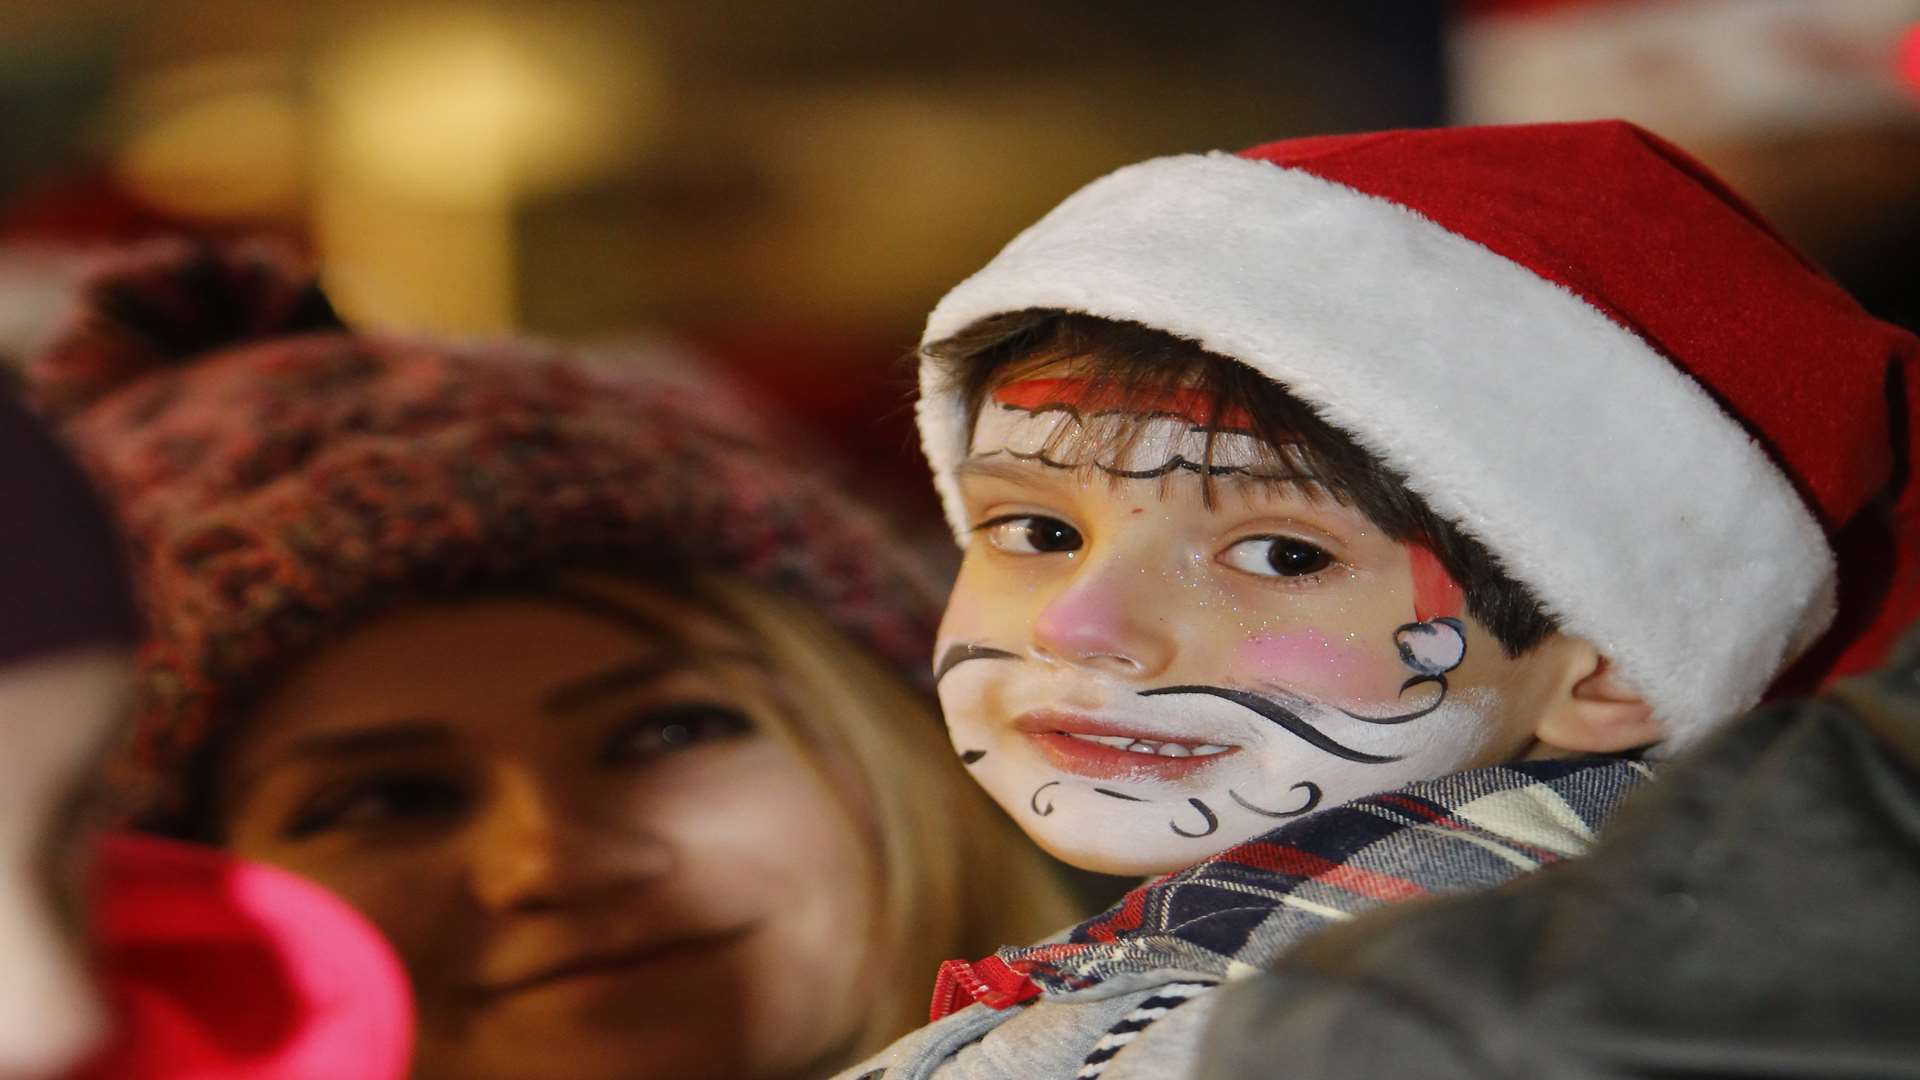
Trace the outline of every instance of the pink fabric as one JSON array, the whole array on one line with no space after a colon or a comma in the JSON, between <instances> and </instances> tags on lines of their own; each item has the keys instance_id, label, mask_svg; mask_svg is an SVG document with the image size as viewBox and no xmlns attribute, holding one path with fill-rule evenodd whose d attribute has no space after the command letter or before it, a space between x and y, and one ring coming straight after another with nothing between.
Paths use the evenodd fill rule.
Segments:
<instances>
[{"instance_id":1,"label":"pink fabric","mask_svg":"<svg viewBox=\"0 0 1920 1080\"><path fill-rule=\"evenodd\" d=\"M265 1080L330 1077L383 1080L405 1076L411 1055L413 1010L407 979L400 963L377 932L343 901L291 874L204 848L125 834L108 838L98 852L93 917L100 980L118 1016L118 1030L104 1053L76 1075L87 1080L196 1077Z\"/></svg>"}]
</instances>

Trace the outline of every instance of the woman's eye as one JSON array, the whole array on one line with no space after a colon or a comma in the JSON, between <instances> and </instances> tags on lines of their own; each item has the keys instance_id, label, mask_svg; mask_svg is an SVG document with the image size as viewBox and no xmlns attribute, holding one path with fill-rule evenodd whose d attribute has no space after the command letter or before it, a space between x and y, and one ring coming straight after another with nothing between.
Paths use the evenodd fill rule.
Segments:
<instances>
[{"instance_id":1,"label":"woman's eye","mask_svg":"<svg viewBox=\"0 0 1920 1080\"><path fill-rule=\"evenodd\" d=\"M1026 555L1076 551L1084 545L1083 537L1075 528L1058 519L1041 515L1018 515L994 519L979 527L987 536L989 542L998 550L1012 554Z\"/></svg>"},{"instance_id":2,"label":"woman's eye","mask_svg":"<svg viewBox=\"0 0 1920 1080\"><path fill-rule=\"evenodd\" d=\"M365 778L322 792L303 805L285 828L286 836L297 838L333 830L402 825L450 819L467 810L471 798L464 784L454 779L430 774L391 774Z\"/></svg>"},{"instance_id":3,"label":"woman's eye","mask_svg":"<svg viewBox=\"0 0 1920 1080\"><path fill-rule=\"evenodd\" d=\"M744 736L756 730L756 724L747 714L733 707L708 703L690 703L646 710L618 731L607 747L604 757L610 761L644 760L707 743Z\"/></svg>"},{"instance_id":4,"label":"woman's eye","mask_svg":"<svg viewBox=\"0 0 1920 1080\"><path fill-rule=\"evenodd\" d=\"M1286 536L1258 536L1237 541L1221 557L1222 561L1233 568L1261 576L1294 578L1310 576L1328 568L1336 561L1325 549L1306 541Z\"/></svg>"}]
</instances>

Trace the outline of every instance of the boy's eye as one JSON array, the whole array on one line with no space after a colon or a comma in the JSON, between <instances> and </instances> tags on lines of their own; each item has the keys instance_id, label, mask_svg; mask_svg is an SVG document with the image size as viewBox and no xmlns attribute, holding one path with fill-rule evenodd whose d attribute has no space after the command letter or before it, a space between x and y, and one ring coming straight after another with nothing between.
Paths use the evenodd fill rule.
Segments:
<instances>
[{"instance_id":1,"label":"boy's eye","mask_svg":"<svg viewBox=\"0 0 1920 1080\"><path fill-rule=\"evenodd\" d=\"M395 772L370 776L322 791L301 807L283 831L291 839L336 830L391 826L449 820L464 812L471 805L471 795L465 784L456 778L428 773Z\"/></svg>"},{"instance_id":2,"label":"boy's eye","mask_svg":"<svg viewBox=\"0 0 1920 1080\"><path fill-rule=\"evenodd\" d=\"M740 737L752 733L758 727L748 715L736 708L715 703L686 703L646 710L616 731L603 753L603 760L613 763L647 760L705 743Z\"/></svg>"},{"instance_id":3,"label":"boy's eye","mask_svg":"<svg viewBox=\"0 0 1920 1080\"><path fill-rule=\"evenodd\" d=\"M1332 555L1315 544L1292 537L1282 536L1258 536L1238 541L1222 554L1221 561L1236 569L1261 576L1298 577L1310 576L1331 566L1335 561Z\"/></svg>"},{"instance_id":4,"label":"boy's eye","mask_svg":"<svg viewBox=\"0 0 1920 1080\"><path fill-rule=\"evenodd\" d=\"M985 532L989 542L997 549L1012 554L1039 554L1076 551L1084 545L1083 537L1075 528L1058 519L1041 515L1019 515L993 519L978 528Z\"/></svg>"}]
</instances>

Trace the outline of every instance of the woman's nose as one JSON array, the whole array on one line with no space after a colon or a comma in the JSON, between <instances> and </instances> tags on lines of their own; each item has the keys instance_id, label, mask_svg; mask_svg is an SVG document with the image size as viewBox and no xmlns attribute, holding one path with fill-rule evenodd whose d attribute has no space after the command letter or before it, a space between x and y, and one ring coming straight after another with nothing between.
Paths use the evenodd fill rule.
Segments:
<instances>
[{"instance_id":1,"label":"woman's nose","mask_svg":"<svg viewBox=\"0 0 1920 1080\"><path fill-rule=\"evenodd\" d=\"M1164 673L1173 661L1177 646L1165 610L1170 598L1145 586L1146 576L1124 559L1113 558L1101 561L1088 560L1047 599L1035 619L1032 630L1034 650L1046 658L1129 678L1150 678Z\"/></svg>"},{"instance_id":2,"label":"woman's nose","mask_svg":"<svg viewBox=\"0 0 1920 1080\"><path fill-rule=\"evenodd\" d=\"M582 806L580 797L567 790L566 777L548 781L524 771L509 770L492 785L489 804L477 825L471 860L472 890L481 907L494 912L548 910L587 905L623 897L670 872L674 862L669 845L641 824L623 828Z\"/></svg>"}]
</instances>

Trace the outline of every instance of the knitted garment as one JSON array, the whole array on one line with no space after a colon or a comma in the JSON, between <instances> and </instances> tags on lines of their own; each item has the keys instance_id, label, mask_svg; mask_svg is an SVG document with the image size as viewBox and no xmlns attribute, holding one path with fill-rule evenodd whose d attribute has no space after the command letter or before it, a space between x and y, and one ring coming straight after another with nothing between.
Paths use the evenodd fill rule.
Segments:
<instances>
[{"instance_id":1,"label":"knitted garment","mask_svg":"<svg viewBox=\"0 0 1920 1080\"><path fill-rule=\"evenodd\" d=\"M152 631L141 656L144 691L132 744L115 777L145 821L162 826L180 803L183 763L228 717L222 705L394 597L548 570L727 571L796 598L901 671L923 680L939 609L933 579L872 513L848 501L723 389L689 380L587 370L559 349L514 344L462 345L306 330L333 321L310 283L282 265L263 272L256 253L164 246L131 258L96 285L69 332L35 366L44 401L68 415L67 431L116 503L129 534ZM231 333L269 335L228 345Z\"/></svg>"}]
</instances>

